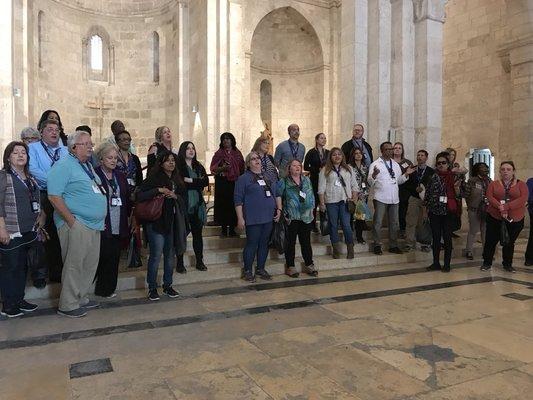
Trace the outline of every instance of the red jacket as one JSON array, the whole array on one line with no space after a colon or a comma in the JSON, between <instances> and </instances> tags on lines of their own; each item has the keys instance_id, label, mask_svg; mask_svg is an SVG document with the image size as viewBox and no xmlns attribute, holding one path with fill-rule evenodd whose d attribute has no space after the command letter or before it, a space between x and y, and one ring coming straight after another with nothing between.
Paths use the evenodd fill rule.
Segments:
<instances>
[{"instance_id":1,"label":"red jacket","mask_svg":"<svg viewBox=\"0 0 533 400\"><path fill-rule=\"evenodd\" d=\"M523 219L525 215L526 206L528 199L528 186L523 182L518 180L511 187L509 191L509 201L504 205L504 209L508 212L508 217L514 221L519 221ZM494 218L499 220L503 218L499 210L500 203L505 197L505 189L501 180L497 180L490 183L487 189L486 195L489 202L487 209L487 212Z\"/></svg>"}]
</instances>

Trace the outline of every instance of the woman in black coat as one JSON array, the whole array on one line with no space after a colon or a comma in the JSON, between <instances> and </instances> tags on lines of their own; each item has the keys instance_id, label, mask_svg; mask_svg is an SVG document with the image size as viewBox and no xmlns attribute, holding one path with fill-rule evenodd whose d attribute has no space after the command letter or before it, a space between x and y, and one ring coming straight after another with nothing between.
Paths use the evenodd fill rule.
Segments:
<instances>
[{"instance_id":1,"label":"woman in black coat","mask_svg":"<svg viewBox=\"0 0 533 400\"><path fill-rule=\"evenodd\" d=\"M177 168L185 183L187 191L185 195L185 201L188 220L193 238L193 247L196 259L196 268L201 271L206 271L207 268L203 261L203 243L202 230L205 223L207 214L205 202L203 196L203 190L210 183L205 168L197 161L195 145L189 141L185 141L180 146L177 159ZM176 270L180 273L185 273L186 269L183 262L183 257L177 257L177 263Z\"/></svg>"},{"instance_id":2,"label":"woman in black coat","mask_svg":"<svg viewBox=\"0 0 533 400\"><path fill-rule=\"evenodd\" d=\"M325 133L320 133L315 136L315 147L309 150L305 156L304 165L304 170L309 172L315 200L315 207L313 210L313 219L312 226L313 232L317 233L318 229L316 225L316 206L317 208L319 203L318 194L318 184L320 171L325 165L329 152L325 147L327 140Z\"/></svg>"}]
</instances>

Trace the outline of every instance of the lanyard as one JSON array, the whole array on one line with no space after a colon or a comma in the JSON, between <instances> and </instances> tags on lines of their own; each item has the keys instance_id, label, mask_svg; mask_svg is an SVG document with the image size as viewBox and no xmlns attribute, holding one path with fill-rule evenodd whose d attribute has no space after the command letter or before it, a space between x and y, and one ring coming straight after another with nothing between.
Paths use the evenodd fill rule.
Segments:
<instances>
[{"instance_id":1,"label":"lanyard","mask_svg":"<svg viewBox=\"0 0 533 400\"><path fill-rule=\"evenodd\" d=\"M423 177L425 173L427 166L426 166L421 170L419 166L417 169L417 179L418 183L421 183Z\"/></svg>"},{"instance_id":2,"label":"lanyard","mask_svg":"<svg viewBox=\"0 0 533 400\"><path fill-rule=\"evenodd\" d=\"M395 179L395 174L393 168L393 164L392 159L388 161L390 161L390 167L387 163L386 160L384 160L382 159L388 171L391 178L391 179Z\"/></svg>"},{"instance_id":3,"label":"lanyard","mask_svg":"<svg viewBox=\"0 0 533 400\"><path fill-rule=\"evenodd\" d=\"M343 187L346 187L346 184L343 177L342 177L340 173L341 171L341 167L339 166L338 170L333 164L333 169L337 175L340 182Z\"/></svg>"},{"instance_id":4,"label":"lanyard","mask_svg":"<svg viewBox=\"0 0 533 400\"><path fill-rule=\"evenodd\" d=\"M77 160L79 164L90 179L97 186L101 193L101 194L106 195L106 194L101 185L96 179L95 175L93 172L92 167L88 161L84 163L83 163L72 154L70 154L71 156Z\"/></svg>"},{"instance_id":5,"label":"lanyard","mask_svg":"<svg viewBox=\"0 0 533 400\"><path fill-rule=\"evenodd\" d=\"M26 181L13 169L10 169L11 173L27 188L29 196L31 202L35 200L34 195L35 187L33 183L29 177Z\"/></svg>"},{"instance_id":6,"label":"lanyard","mask_svg":"<svg viewBox=\"0 0 533 400\"><path fill-rule=\"evenodd\" d=\"M316 148L317 153L318 153L320 164L320 166L323 166L324 160L324 158L325 152L323 148L322 151L318 150L318 148Z\"/></svg>"},{"instance_id":7,"label":"lanyard","mask_svg":"<svg viewBox=\"0 0 533 400\"><path fill-rule=\"evenodd\" d=\"M505 202L508 202L509 200L509 194L511 186L513 182L513 180L510 181L508 185L505 184L502 179L502 185L504 186L505 196Z\"/></svg>"},{"instance_id":8,"label":"lanyard","mask_svg":"<svg viewBox=\"0 0 533 400\"><path fill-rule=\"evenodd\" d=\"M303 191L303 180L301 175L300 177L300 184L297 184L293 178L291 177L293 176L289 176L289 178L295 185L296 186L299 188L299 191Z\"/></svg>"},{"instance_id":9,"label":"lanyard","mask_svg":"<svg viewBox=\"0 0 533 400\"><path fill-rule=\"evenodd\" d=\"M297 159L299 147L299 143L298 143L295 145L290 141L289 140L289 144L292 155L294 159Z\"/></svg>"},{"instance_id":10,"label":"lanyard","mask_svg":"<svg viewBox=\"0 0 533 400\"><path fill-rule=\"evenodd\" d=\"M52 161L51 166L53 166L55 162L57 162L60 158L60 148L55 149L53 153L51 152L49 147L41 140L40 142L46 153L51 160Z\"/></svg>"},{"instance_id":11,"label":"lanyard","mask_svg":"<svg viewBox=\"0 0 533 400\"><path fill-rule=\"evenodd\" d=\"M264 173L267 169L267 160L268 156L266 153L261 159L262 169Z\"/></svg>"},{"instance_id":12,"label":"lanyard","mask_svg":"<svg viewBox=\"0 0 533 400\"><path fill-rule=\"evenodd\" d=\"M111 197L116 198L117 196L118 183L115 174L115 173L113 170L111 179L107 179L107 175L106 177L108 184L111 189L112 193Z\"/></svg>"}]
</instances>

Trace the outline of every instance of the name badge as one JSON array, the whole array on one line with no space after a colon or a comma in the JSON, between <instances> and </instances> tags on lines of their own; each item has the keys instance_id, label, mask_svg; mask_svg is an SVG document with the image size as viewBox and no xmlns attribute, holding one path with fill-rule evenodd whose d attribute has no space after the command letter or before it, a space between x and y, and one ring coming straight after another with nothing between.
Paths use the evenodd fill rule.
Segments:
<instances>
[{"instance_id":1,"label":"name badge","mask_svg":"<svg viewBox=\"0 0 533 400\"><path fill-rule=\"evenodd\" d=\"M262 179L260 179L256 182L261 186L266 186L266 182Z\"/></svg>"},{"instance_id":2,"label":"name badge","mask_svg":"<svg viewBox=\"0 0 533 400\"><path fill-rule=\"evenodd\" d=\"M440 203L447 204L447 196L439 196L439 199Z\"/></svg>"},{"instance_id":3,"label":"name badge","mask_svg":"<svg viewBox=\"0 0 533 400\"><path fill-rule=\"evenodd\" d=\"M505 203L506 205L506 201L504 200L500 200L500 204L504 205Z\"/></svg>"},{"instance_id":4,"label":"name badge","mask_svg":"<svg viewBox=\"0 0 533 400\"><path fill-rule=\"evenodd\" d=\"M337 179L334 184L335 186L339 187L343 186L342 185L339 179Z\"/></svg>"},{"instance_id":5,"label":"name badge","mask_svg":"<svg viewBox=\"0 0 533 400\"><path fill-rule=\"evenodd\" d=\"M476 182L475 187L476 189L480 189L481 190L483 188L481 184L477 183Z\"/></svg>"},{"instance_id":6,"label":"name badge","mask_svg":"<svg viewBox=\"0 0 533 400\"><path fill-rule=\"evenodd\" d=\"M396 184L397 183L396 178L391 178L391 182L392 184Z\"/></svg>"},{"instance_id":7,"label":"name badge","mask_svg":"<svg viewBox=\"0 0 533 400\"><path fill-rule=\"evenodd\" d=\"M306 199L306 193L302 191L300 191L299 194L300 197L304 199Z\"/></svg>"},{"instance_id":8,"label":"name badge","mask_svg":"<svg viewBox=\"0 0 533 400\"><path fill-rule=\"evenodd\" d=\"M361 184L361 188L364 189L366 189L367 186L365 182L362 182Z\"/></svg>"},{"instance_id":9,"label":"name badge","mask_svg":"<svg viewBox=\"0 0 533 400\"><path fill-rule=\"evenodd\" d=\"M36 213L40 212L40 206L39 202L35 201L31 201L32 211Z\"/></svg>"},{"instance_id":10,"label":"name badge","mask_svg":"<svg viewBox=\"0 0 533 400\"><path fill-rule=\"evenodd\" d=\"M271 197L271 192L268 190L266 190L265 193L266 197Z\"/></svg>"},{"instance_id":11,"label":"name badge","mask_svg":"<svg viewBox=\"0 0 533 400\"><path fill-rule=\"evenodd\" d=\"M401 166L406 169L407 168L409 167L409 164L405 162L401 165Z\"/></svg>"},{"instance_id":12,"label":"name badge","mask_svg":"<svg viewBox=\"0 0 533 400\"><path fill-rule=\"evenodd\" d=\"M127 181L130 186L135 186L135 180L132 178L128 178Z\"/></svg>"},{"instance_id":13,"label":"name badge","mask_svg":"<svg viewBox=\"0 0 533 400\"><path fill-rule=\"evenodd\" d=\"M192 183L193 181L193 179L188 177L185 177L184 180L184 182L188 183Z\"/></svg>"},{"instance_id":14,"label":"name badge","mask_svg":"<svg viewBox=\"0 0 533 400\"><path fill-rule=\"evenodd\" d=\"M97 184L93 182L92 187L93 192L98 194L102 194L102 193L99 188Z\"/></svg>"},{"instance_id":15,"label":"name badge","mask_svg":"<svg viewBox=\"0 0 533 400\"><path fill-rule=\"evenodd\" d=\"M122 203L121 198L117 198L113 197L111 200L111 206L122 206Z\"/></svg>"}]
</instances>

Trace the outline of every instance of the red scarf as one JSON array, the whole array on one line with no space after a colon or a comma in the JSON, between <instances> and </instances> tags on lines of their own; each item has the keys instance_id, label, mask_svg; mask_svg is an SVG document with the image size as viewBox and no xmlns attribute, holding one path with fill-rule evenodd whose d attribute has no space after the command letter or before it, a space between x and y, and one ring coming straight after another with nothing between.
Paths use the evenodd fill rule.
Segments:
<instances>
[{"instance_id":1,"label":"red scarf","mask_svg":"<svg viewBox=\"0 0 533 400\"><path fill-rule=\"evenodd\" d=\"M454 173L448 170L442 171L437 170L437 173L440 179L444 184L446 194L447 198L447 209L449 213L458 214L458 205L455 193L454 185L455 181Z\"/></svg>"},{"instance_id":2,"label":"red scarf","mask_svg":"<svg viewBox=\"0 0 533 400\"><path fill-rule=\"evenodd\" d=\"M232 149L228 152L227 150L220 148L214 155L211 164L211 170L212 172L217 168L222 165L224 161L228 161L228 169L223 173L228 181L236 181L241 174L243 173L244 169L244 162L243 157L240 151Z\"/></svg>"}]
</instances>

